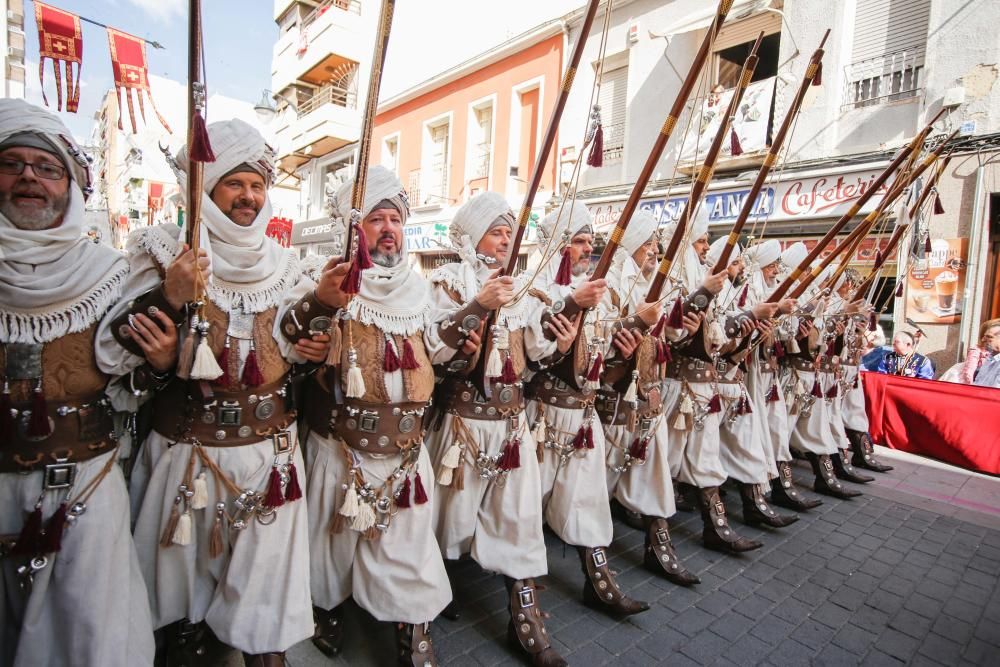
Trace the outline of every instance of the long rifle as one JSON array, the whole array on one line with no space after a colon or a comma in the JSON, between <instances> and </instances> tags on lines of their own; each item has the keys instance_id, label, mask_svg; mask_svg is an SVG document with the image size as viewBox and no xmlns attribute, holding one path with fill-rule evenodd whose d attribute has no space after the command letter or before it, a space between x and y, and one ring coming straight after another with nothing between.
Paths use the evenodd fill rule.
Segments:
<instances>
[{"instance_id":1,"label":"long rifle","mask_svg":"<svg viewBox=\"0 0 1000 667\"><path fill-rule=\"evenodd\" d=\"M351 217L348 223L343 256L345 260L353 263L351 269L345 278L343 288L350 293L356 293L360 287L360 271L369 267L360 265L356 258L360 249L355 247L356 237L361 235L361 212L364 207L364 199L371 141L380 88L382 74L384 67L396 0L382 0L380 14L373 51L371 70L358 147L358 156L351 196Z\"/></svg>"},{"instance_id":2,"label":"long rifle","mask_svg":"<svg viewBox=\"0 0 1000 667\"><path fill-rule=\"evenodd\" d=\"M711 179L723 142L730 130L730 125L754 73L758 61L757 52L765 34L761 32L753 46L750 54L744 64L739 81L711 145L707 152L702 166L694 180L689 197L654 277L645 301L650 304L659 301L663 287L685 236L687 227L705 192Z\"/></svg>"},{"instance_id":3,"label":"long rifle","mask_svg":"<svg viewBox=\"0 0 1000 667\"><path fill-rule=\"evenodd\" d=\"M757 199L771 172L778 161L780 152L789 131L799 111L810 86L814 84L815 78L821 67L825 43L831 31L827 29L818 47L810 59L798 91L773 139L771 145L735 223L727 239L726 244L717 262L711 270L711 274L715 274L727 267L731 256L742 230L757 204Z\"/></svg>"}]
</instances>

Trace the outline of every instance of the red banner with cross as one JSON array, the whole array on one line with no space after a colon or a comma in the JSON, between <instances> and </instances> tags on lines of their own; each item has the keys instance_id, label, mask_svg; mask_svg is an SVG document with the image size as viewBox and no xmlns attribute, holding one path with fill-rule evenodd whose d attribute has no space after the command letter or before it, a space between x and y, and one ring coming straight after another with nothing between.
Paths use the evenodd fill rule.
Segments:
<instances>
[{"instance_id":1,"label":"red banner with cross","mask_svg":"<svg viewBox=\"0 0 1000 667\"><path fill-rule=\"evenodd\" d=\"M48 106L48 100L44 90L44 69L46 58L51 59L54 71L57 96L57 110L62 110L63 90L63 78L60 65L65 62L66 104L66 112L77 112L80 96L80 72L82 68L83 46L81 24L79 16L35 0L35 14L39 37L39 78L44 103ZM76 72L74 77L73 68L76 64Z\"/></svg>"},{"instance_id":2,"label":"red banner with cross","mask_svg":"<svg viewBox=\"0 0 1000 667\"><path fill-rule=\"evenodd\" d=\"M145 123L145 115L143 93L148 97L150 105L161 125L170 133L170 128L162 116L157 110L150 91L145 45L145 40L109 27L107 31L113 68L114 82L118 99L119 115L118 128L124 130L121 115L122 89L126 91L126 100L133 133L137 131L132 91L135 89L140 113Z\"/></svg>"}]
</instances>

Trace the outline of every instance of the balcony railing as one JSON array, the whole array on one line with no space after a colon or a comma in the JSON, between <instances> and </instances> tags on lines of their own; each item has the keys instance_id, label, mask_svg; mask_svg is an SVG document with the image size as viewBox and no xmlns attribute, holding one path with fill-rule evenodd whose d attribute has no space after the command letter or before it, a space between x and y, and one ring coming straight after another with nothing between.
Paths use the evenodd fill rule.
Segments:
<instances>
[{"instance_id":1,"label":"balcony railing","mask_svg":"<svg viewBox=\"0 0 1000 667\"><path fill-rule=\"evenodd\" d=\"M844 107L860 108L915 97L923 87L924 77L923 50L917 51L902 51L857 62L846 67L845 72L847 85Z\"/></svg>"},{"instance_id":2,"label":"balcony railing","mask_svg":"<svg viewBox=\"0 0 1000 667\"><path fill-rule=\"evenodd\" d=\"M488 177L491 158L492 143L488 142L484 142L477 145L475 149L475 155L473 159L473 167L471 177L473 179L482 179Z\"/></svg>"},{"instance_id":3,"label":"balcony railing","mask_svg":"<svg viewBox=\"0 0 1000 667\"><path fill-rule=\"evenodd\" d=\"M316 8L303 19L300 29L305 29L314 22L321 16L332 9L343 11L359 15L361 14L361 4L360 0L326 0L318 4Z\"/></svg>"},{"instance_id":4,"label":"balcony railing","mask_svg":"<svg viewBox=\"0 0 1000 667\"><path fill-rule=\"evenodd\" d=\"M349 109L355 109L357 106L357 95L356 91L338 86L330 85L319 88L314 95L299 105L299 115L304 116L327 104L331 104Z\"/></svg>"},{"instance_id":5,"label":"balcony railing","mask_svg":"<svg viewBox=\"0 0 1000 667\"><path fill-rule=\"evenodd\" d=\"M412 207L420 206L422 203L420 199L421 194L421 190L420 186L421 182L421 170L419 169L409 171L407 194L408 199Z\"/></svg>"}]
</instances>

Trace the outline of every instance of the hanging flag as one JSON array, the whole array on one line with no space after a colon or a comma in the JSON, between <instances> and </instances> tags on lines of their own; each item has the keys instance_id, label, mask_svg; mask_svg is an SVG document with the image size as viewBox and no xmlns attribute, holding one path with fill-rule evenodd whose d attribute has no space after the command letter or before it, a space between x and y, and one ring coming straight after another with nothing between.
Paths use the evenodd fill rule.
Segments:
<instances>
[{"instance_id":1,"label":"hanging flag","mask_svg":"<svg viewBox=\"0 0 1000 667\"><path fill-rule=\"evenodd\" d=\"M131 89L137 90L136 95L141 116L145 122L143 92L148 96L150 104L160 123L169 133L171 129L156 108L151 93L148 78L148 70L144 40L113 28L107 28L113 69L114 81L118 99L119 115L118 126L119 130L124 130L121 115L121 106L122 88L126 88L126 99L133 133L137 132Z\"/></svg>"},{"instance_id":2,"label":"hanging flag","mask_svg":"<svg viewBox=\"0 0 1000 667\"><path fill-rule=\"evenodd\" d=\"M291 243L291 236L293 223L291 219L279 217L272 217L269 222L266 229L265 235L273 239L280 245L284 247L290 247Z\"/></svg>"},{"instance_id":3,"label":"hanging flag","mask_svg":"<svg viewBox=\"0 0 1000 667\"><path fill-rule=\"evenodd\" d=\"M39 77L44 103L48 106L48 101L44 91L44 67L46 58L51 58L54 70L57 95L57 110L62 111L63 90L60 63L65 61L66 101L66 111L76 113L79 105L80 91L80 74L83 50L81 24L79 16L45 4L36 0L35 5L35 14L39 37ZM73 69L74 62L78 67L74 78Z\"/></svg>"}]
</instances>

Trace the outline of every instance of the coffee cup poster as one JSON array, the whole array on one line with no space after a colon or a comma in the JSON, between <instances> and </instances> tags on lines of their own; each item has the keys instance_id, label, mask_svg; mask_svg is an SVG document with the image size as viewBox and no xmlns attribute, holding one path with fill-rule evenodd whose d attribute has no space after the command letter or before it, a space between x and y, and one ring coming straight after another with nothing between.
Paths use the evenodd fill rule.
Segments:
<instances>
[{"instance_id":1,"label":"coffee cup poster","mask_svg":"<svg viewBox=\"0 0 1000 667\"><path fill-rule=\"evenodd\" d=\"M911 257L907 275L907 288L904 295L906 316L917 323L936 324L954 324L960 321L962 311L966 277L968 238L954 239L932 239L931 252L923 257Z\"/></svg>"}]
</instances>

